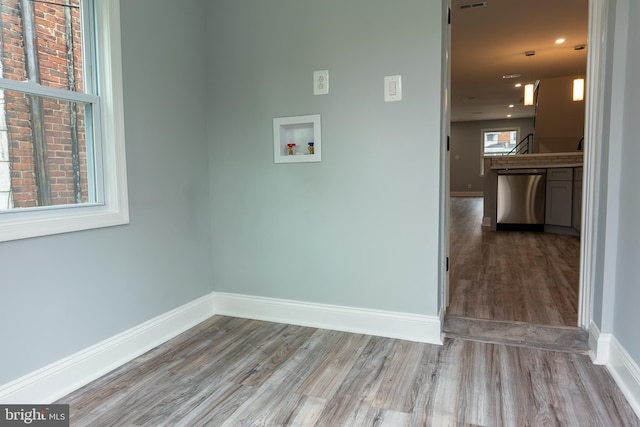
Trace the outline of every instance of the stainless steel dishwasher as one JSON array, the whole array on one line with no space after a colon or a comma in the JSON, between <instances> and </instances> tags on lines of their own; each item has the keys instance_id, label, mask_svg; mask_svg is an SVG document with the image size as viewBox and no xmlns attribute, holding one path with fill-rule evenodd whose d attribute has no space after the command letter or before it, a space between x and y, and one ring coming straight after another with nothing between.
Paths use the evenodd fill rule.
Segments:
<instances>
[{"instance_id":1,"label":"stainless steel dishwasher","mask_svg":"<svg viewBox=\"0 0 640 427\"><path fill-rule=\"evenodd\" d=\"M498 170L496 229L501 230L526 230L543 231L545 216L545 195L546 169L514 169L512 170Z\"/></svg>"}]
</instances>

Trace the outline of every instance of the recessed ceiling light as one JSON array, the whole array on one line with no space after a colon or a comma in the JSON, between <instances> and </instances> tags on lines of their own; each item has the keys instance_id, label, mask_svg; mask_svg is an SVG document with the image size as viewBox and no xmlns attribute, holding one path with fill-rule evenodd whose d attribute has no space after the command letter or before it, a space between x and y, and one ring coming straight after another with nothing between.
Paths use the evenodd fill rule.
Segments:
<instances>
[{"instance_id":1,"label":"recessed ceiling light","mask_svg":"<svg viewBox=\"0 0 640 427\"><path fill-rule=\"evenodd\" d=\"M557 44L561 44L565 42L566 40L564 38L560 38L556 40L555 43Z\"/></svg>"},{"instance_id":2,"label":"recessed ceiling light","mask_svg":"<svg viewBox=\"0 0 640 427\"><path fill-rule=\"evenodd\" d=\"M517 83L514 85L517 89L518 88L522 87L522 84L521 83Z\"/></svg>"},{"instance_id":3,"label":"recessed ceiling light","mask_svg":"<svg viewBox=\"0 0 640 427\"><path fill-rule=\"evenodd\" d=\"M514 104L511 104L507 107L511 108L514 108Z\"/></svg>"},{"instance_id":4,"label":"recessed ceiling light","mask_svg":"<svg viewBox=\"0 0 640 427\"><path fill-rule=\"evenodd\" d=\"M511 79L519 77L521 77L521 74L506 74L501 77L504 79Z\"/></svg>"},{"instance_id":5,"label":"recessed ceiling light","mask_svg":"<svg viewBox=\"0 0 640 427\"><path fill-rule=\"evenodd\" d=\"M510 118L513 116L510 114L506 116L508 117L506 118Z\"/></svg>"}]
</instances>

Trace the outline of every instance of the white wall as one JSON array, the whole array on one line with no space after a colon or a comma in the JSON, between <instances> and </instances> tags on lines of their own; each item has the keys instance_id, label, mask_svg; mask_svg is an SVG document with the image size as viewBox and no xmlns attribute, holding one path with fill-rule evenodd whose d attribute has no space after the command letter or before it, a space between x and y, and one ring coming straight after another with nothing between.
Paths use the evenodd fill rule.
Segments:
<instances>
[{"instance_id":1,"label":"white wall","mask_svg":"<svg viewBox=\"0 0 640 427\"><path fill-rule=\"evenodd\" d=\"M205 129L207 100L201 89L207 77L202 47L192 42L205 39L203 4L200 0L181 1L181 7L167 0L121 1L126 134L131 224L124 226L2 243L0 251L0 385L87 347L210 292L210 262L211 256L207 151Z\"/></svg>"},{"instance_id":2,"label":"white wall","mask_svg":"<svg viewBox=\"0 0 640 427\"><path fill-rule=\"evenodd\" d=\"M437 315L441 62L441 5L437 2L372 0L305 2L290 0L254 2L223 0L212 3L208 14L210 78L209 138L213 241L213 286L218 291L422 314ZM273 164L272 118L313 113L322 115L322 163ZM402 74L403 101L383 103L383 77ZM329 69L330 93L324 96L312 96L312 72Z\"/></svg>"}]
</instances>

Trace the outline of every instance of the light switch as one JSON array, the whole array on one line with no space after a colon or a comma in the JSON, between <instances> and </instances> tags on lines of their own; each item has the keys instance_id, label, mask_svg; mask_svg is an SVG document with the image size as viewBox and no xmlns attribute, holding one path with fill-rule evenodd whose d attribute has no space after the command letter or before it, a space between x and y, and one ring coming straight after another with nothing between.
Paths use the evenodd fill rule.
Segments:
<instances>
[{"instance_id":1,"label":"light switch","mask_svg":"<svg viewBox=\"0 0 640 427\"><path fill-rule=\"evenodd\" d=\"M384 76L384 101L387 102L400 101L402 98L402 91L401 78L400 74L395 76Z\"/></svg>"},{"instance_id":2,"label":"light switch","mask_svg":"<svg viewBox=\"0 0 640 427\"><path fill-rule=\"evenodd\" d=\"M313 74L313 95L321 95L328 94L329 90L329 77L328 70L323 70L319 71L315 71Z\"/></svg>"}]
</instances>

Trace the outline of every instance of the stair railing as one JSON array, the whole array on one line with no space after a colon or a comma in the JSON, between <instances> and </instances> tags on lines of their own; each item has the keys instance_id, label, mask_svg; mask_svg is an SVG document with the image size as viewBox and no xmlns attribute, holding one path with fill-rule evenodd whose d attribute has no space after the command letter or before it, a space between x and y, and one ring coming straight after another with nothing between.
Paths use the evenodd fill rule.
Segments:
<instances>
[{"instance_id":1,"label":"stair railing","mask_svg":"<svg viewBox=\"0 0 640 427\"><path fill-rule=\"evenodd\" d=\"M509 155L528 154L532 152L534 135L535 134L531 133L526 136L510 151L504 154Z\"/></svg>"}]
</instances>

